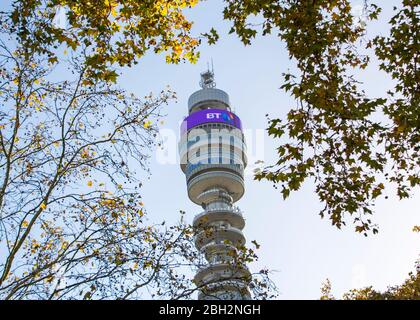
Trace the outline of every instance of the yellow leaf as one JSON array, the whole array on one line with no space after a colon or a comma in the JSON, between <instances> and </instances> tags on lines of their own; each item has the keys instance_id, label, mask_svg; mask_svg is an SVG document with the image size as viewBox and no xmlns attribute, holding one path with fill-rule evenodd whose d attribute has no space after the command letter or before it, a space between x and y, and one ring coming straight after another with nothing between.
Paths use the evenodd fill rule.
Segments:
<instances>
[{"instance_id":1,"label":"yellow leaf","mask_svg":"<svg viewBox=\"0 0 420 320\"><path fill-rule=\"evenodd\" d=\"M22 223L22 227L26 228L29 224L28 221L24 220Z\"/></svg>"},{"instance_id":2,"label":"yellow leaf","mask_svg":"<svg viewBox=\"0 0 420 320\"><path fill-rule=\"evenodd\" d=\"M40 206L40 207L42 210L46 209L47 205L43 202Z\"/></svg>"},{"instance_id":3,"label":"yellow leaf","mask_svg":"<svg viewBox=\"0 0 420 320\"><path fill-rule=\"evenodd\" d=\"M182 46L180 45L176 45L173 50L174 50L174 52L178 55L180 55L182 52Z\"/></svg>"},{"instance_id":4,"label":"yellow leaf","mask_svg":"<svg viewBox=\"0 0 420 320\"><path fill-rule=\"evenodd\" d=\"M149 120L145 122L144 121L143 127L144 125L144 129L145 127L146 129L150 127L151 123L152 124L150 120Z\"/></svg>"},{"instance_id":5,"label":"yellow leaf","mask_svg":"<svg viewBox=\"0 0 420 320\"><path fill-rule=\"evenodd\" d=\"M63 250L67 248L68 246L68 242L66 241L64 241L61 246L61 250L62 248Z\"/></svg>"},{"instance_id":6,"label":"yellow leaf","mask_svg":"<svg viewBox=\"0 0 420 320\"><path fill-rule=\"evenodd\" d=\"M85 150L84 148L81 154L81 157L84 158L88 158L89 156L89 150L85 148Z\"/></svg>"},{"instance_id":7,"label":"yellow leaf","mask_svg":"<svg viewBox=\"0 0 420 320\"><path fill-rule=\"evenodd\" d=\"M87 184L90 188L93 184L93 183L90 179L87 183Z\"/></svg>"}]
</instances>

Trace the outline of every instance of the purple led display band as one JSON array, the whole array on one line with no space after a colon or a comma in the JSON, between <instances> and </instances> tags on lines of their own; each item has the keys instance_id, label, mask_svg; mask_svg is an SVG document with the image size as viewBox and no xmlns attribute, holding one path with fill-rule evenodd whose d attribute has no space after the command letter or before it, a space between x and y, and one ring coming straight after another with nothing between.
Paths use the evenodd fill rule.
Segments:
<instances>
[{"instance_id":1,"label":"purple led display band","mask_svg":"<svg viewBox=\"0 0 420 320\"><path fill-rule=\"evenodd\" d=\"M234 126L237 128L242 130L241 120L233 113L225 110L215 109L206 109L204 110L196 111L184 119L181 125L181 134L182 134L194 127L202 124L209 123L223 123Z\"/></svg>"}]
</instances>

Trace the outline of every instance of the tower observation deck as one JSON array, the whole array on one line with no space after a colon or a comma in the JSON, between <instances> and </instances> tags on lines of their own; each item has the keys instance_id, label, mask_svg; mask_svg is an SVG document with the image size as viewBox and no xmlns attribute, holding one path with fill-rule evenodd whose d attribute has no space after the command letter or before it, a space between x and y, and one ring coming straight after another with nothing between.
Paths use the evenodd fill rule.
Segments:
<instances>
[{"instance_id":1,"label":"tower observation deck","mask_svg":"<svg viewBox=\"0 0 420 320\"><path fill-rule=\"evenodd\" d=\"M246 147L241 122L238 116L232 113L228 94L220 89L215 88L214 73L209 70L201 74L200 90L193 93L188 100L189 115L185 118L181 126L181 136L179 144L179 151L182 170L186 176L188 195L191 201L201 206L205 210L194 217L193 225L196 229L195 245L204 255L207 262L194 277L194 282L199 289L198 300L237 300L250 299L248 286L251 275L244 263L239 262L238 253L245 243L245 238L242 232L245 222L241 211L233 205L244 195L244 169L247 164Z\"/></svg>"}]
</instances>

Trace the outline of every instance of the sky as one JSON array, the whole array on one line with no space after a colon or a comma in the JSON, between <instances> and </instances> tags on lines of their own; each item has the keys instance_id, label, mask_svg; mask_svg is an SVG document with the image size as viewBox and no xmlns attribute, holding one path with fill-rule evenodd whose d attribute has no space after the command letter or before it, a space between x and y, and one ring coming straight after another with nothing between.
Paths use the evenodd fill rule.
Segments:
<instances>
[{"instance_id":1,"label":"sky","mask_svg":"<svg viewBox=\"0 0 420 320\"><path fill-rule=\"evenodd\" d=\"M384 290L387 286L401 283L414 268L414 264L420 252L420 237L411 230L413 226L420 223L420 199L419 192L410 199L399 201L390 191L388 200L381 198L376 204L374 220L379 226L379 234L366 237L355 233L352 226L339 230L332 226L328 219L321 219L318 213L322 206L314 192L314 185L309 181L285 201L271 183L254 181L249 170L245 179L246 193L237 204L243 211L247 222L244 232L248 242L255 240L261 245L258 262L251 265L251 270L256 271L265 266L274 271L271 276L279 291L279 299L319 299L321 283L327 278L332 282L332 293L338 297L351 288L372 285L375 289ZM137 66L123 71L120 85L139 95L160 91L166 84L176 91L178 98L177 103L171 103L163 112L167 114L162 129L178 134L179 123L188 114L187 101L189 96L199 88L200 72L205 71L209 61L213 60L217 87L228 93L234 110L241 119L247 133L248 155L251 161L263 160L268 164L275 160L275 143L264 131L267 125L266 115L283 117L294 103L290 96L279 89L282 83L281 73L290 70L295 70L283 43L274 36L256 38L251 46L244 46L235 35L228 35L230 23L222 20L223 3L219 0L210 0L199 5L187 15L195 22L193 31L198 34L215 27L221 36L216 46L202 45L201 57L197 64L167 65L163 57L150 54L143 58ZM186 182L178 163L162 163L162 153L154 149L151 160L151 177L142 192L151 220L175 222L179 219L179 210L186 210L186 220L191 221L202 209L188 200ZM381 96L392 83L388 77L373 66L359 76L365 83L367 94ZM381 1L383 11L377 22L369 25L369 36L388 33L387 20L391 17L393 5L398 5L399 1ZM165 145L170 155L177 154L176 143L172 137ZM354 6L361 5L363 1L354 1Z\"/></svg>"},{"instance_id":2,"label":"sky","mask_svg":"<svg viewBox=\"0 0 420 320\"><path fill-rule=\"evenodd\" d=\"M279 191L273 188L270 182L254 181L250 166L245 177L246 193L237 204L242 210L246 219L245 235L249 243L254 239L262 246L258 251L259 261L249 266L253 272L265 266L274 271L271 276L279 291L279 299L319 299L321 283L327 278L332 282L332 293L338 297L351 288L372 285L375 289L384 290L387 286L401 283L414 268L414 264L420 253L420 236L411 231L413 226L420 223L420 190L411 199L400 201L390 192L388 200L382 198L376 202L374 220L379 226L379 234L366 237L355 233L352 224L341 230L334 228L328 219L321 219L318 214L322 206L315 193L313 183L309 181L299 190L284 201ZM192 222L194 215L200 213L202 209L188 200L185 177L179 166L177 155L179 125L188 112L187 103L189 96L199 88L200 72L205 71L208 63L213 60L216 86L228 93L235 113L241 118L247 139L249 164L262 159L267 165L275 161L276 141L266 135L267 120L265 115L282 118L295 103L291 97L280 89L283 72L295 70L294 62L289 59L285 45L274 36L257 37L251 46L244 46L235 35L229 35L230 23L222 20L223 0L209 0L200 4L188 13L189 18L195 22L193 30L196 34L209 31L214 26L221 36L216 46L203 45L200 50L201 57L196 65L185 63L177 65L166 64L163 55L147 54L135 67L122 69L119 85L141 97L151 92L158 93L168 85L177 93L177 103L172 102L162 110L165 115L164 124L160 126L164 134L171 133L165 145L168 157L163 156L162 150L153 149L150 161L151 175L149 180L143 184L143 198L151 220L158 222L164 220L173 224L180 218L179 210L186 210L186 219ZM364 88L369 95L380 96L393 84L386 75L373 66L356 76L365 83ZM378 21L368 25L369 36L388 33L387 20L391 17L393 5L398 5L399 1L377 1L384 9ZM354 0L355 8L360 7L363 1Z\"/></svg>"},{"instance_id":3,"label":"sky","mask_svg":"<svg viewBox=\"0 0 420 320\"><path fill-rule=\"evenodd\" d=\"M244 233L248 241L255 240L261 245L258 262L251 265L251 270L256 271L265 266L274 271L271 276L279 291L279 299L319 299L321 283L327 278L332 282L332 293L338 297L351 288L372 285L375 289L384 290L387 286L401 283L414 268L414 264L420 252L420 237L411 231L413 226L420 223L420 199L419 192L410 199L399 201L390 191L387 200L381 198L376 204L374 220L379 226L379 234L366 237L355 233L352 226L339 230L332 226L328 219L321 219L318 213L322 206L314 191L314 185L309 181L285 201L271 183L254 181L249 170L245 179L246 193L237 205L243 210L246 221ZM195 22L193 31L198 34L215 27L221 36L216 46L202 45L201 57L197 64L167 65L163 57L150 54L143 58L137 66L123 71L120 85L139 95L160 91L166 84L176 91L178 98L177 103L170 103L166 110L165 124L161 126L164 131L178 133L179 123L188 114L187 101L189 96L199 88L200 72L207 70L207 63L213 60L217 87L228 93L235 112L241 119L247 134L249 162L263 160L268 164L274 161L276 144L265 132L267 121L265 115L283 117L294 103L290 96L279 89L282 83L281 73L295 68L287 53L284 44L274 36L256 38L251 46L244 46L235 35L228 35L230 23L222 20L223 3L219 0L210 0L199 5L187 14ZM154 149L151 160L151 177L142 192L151 220L175 222L179 219L179 210L185 210L187 220L191 221L202 209L188 200L185 178L178 164L168 158L170 163L162 163L162 153ZM388 77L373 66L359 76L368 94L380 96L393 84ZM382 1L383 11L378 21L369 25L369 36L388 33L387 20L391 17L393 5L398 5L399 1ZM165 145L169 155L177 155L176 142L172 136ZM363 1L354 1L354 6L361 5Z\"/></svg>"},{"instance_id":4,"label":"sky","mask_svg":"<svg viewBox=\"0 0 420 320\"><path fill-rule=\"evenodd\" d=\"M327 278L332 282L332 293L338 297L352 288L372 285L376 289L383 290L388 286L402 283L414 266L420 254L420 236L411 231L414 225L420 225L420 189L412 198L401 201L389 191L387 200L381 198L376 202L374 220L379 226L379 234L366 237L355 233L352 224L341 230L336 229L327 218L322 219L318 214L322 206L315 193L313 183L308 181L285 201L278 190L274 189L271 183L253 180L252 168L248 168L245 178L245 196L236 204L241 208L246 219L246 225L243 231L249 244L255 239L262 247L257 251L260 260L249 267L253 272L265 266L274 271L271 276L279 291L279 299L319 299L321 283ZM143 184L143 198L151 221L175 223L180 217L179 210L186 210L186 219L192 222L194 216L203 210L188 199L185 177L179 166L177 155L179 125L188 112L187 102L190 95L199 89L200 73L206 70L208 62L213 61L216 86L229 94L232 107L241 120L246 134L249 164L259 159L269 164L275 161L276 141L266 135L267 120L265 115L282 118L295 103L289 95L281 90L283 72L295 70L294 62L289 59L284 43L274 36L257 37L250 46L244 46L235 35L229 35L230 23L223 20L223 0L209 0L198 5L187 14L194 23L193 31L197 34L208 31L214 26L221 36L216 46L201 45L201 57L196 64L182 63L178 65L166 64L164 56L151 53L142 58L137 66L121 70L119 85L139 96L145 96L151 92L158 93L168 85L177 93L177 102L171 102L162 110L165 115L162 133L176 133L165 145L168 154L167 163L163 163L162 151L153 148L150 161L151 175L149 180ZM392 85L392 80L373 65L357 77L364 82L364 88L369 95L380 96ZM378 21L368 25L368 35L387 34L388 30L387 22L392 14L392 6L401 4L399 0L376 1L384 9ZM356 9L364 1L354 0Z\"/></svg>"},{"instance_id":5,"label":"sky","mask_svg":"<svg viewBox=\"0 0 420 320\"><path fill-rule=\"evenodd\" d=\"M341 230L336 229L328 219L321 219L318 214L322 206L314 191L314 185L309 181L285 201L271 183L254 181L249 169L245 179L246 193L237 204L243 211L247 222L244 232L248 242L255 240L261 245L258 262L251 265L251 270L258 271L262 266L273 270L271 277L279 290L279 299L319 299L321 283L327 278L332 282L332 293L338 297L352 288L372 285L375 289L384 290L387 286L401 283L414 268L414 264L420 252L420 237L411 231L413 226L420 223L420 199L419 192L410 199L401 201L389 192L387 201L383 198L376 202L374 220L379 226L379 234L366 237L356 233L351 225ZM194 65L188 63L176 65L165 64L164 57L150 54L143 58L137 66L123 71L120 81L121 86L139 95L158 92L167 85L177 92L178 101L164 109L165 123L161 127L164 131L178 133L179 124L187 114L187 101L189 96L199 88L200 72L205 71L209 61L213 60L217 87L228 93L235 112L241 119L247 134L249 162L263 160L268 164L274 162L276 143L264 132L267 125L266 115L283 117L294 103L290 96L279 89L282 83L282 72L295 70L294 63L289 59L284 44L274 36L256 38L251 46L244 46L235 35L228 35L230 23L222 20L223 3L219 0L210 0L199 5L187 15L195 22L193 31L198 34L215 27L221 36L216 46L201 46L201 59ZM167 163L162 163L162 152L154 149L150 162L152 174L149 181L144 186L143 195L150 218L154 221L176 222L179 218L179 210L186 210L186 220L192 221L194 215L201 212L201 208L188 200L185 177L178 164L169 157ZM373 66L357 76L365 82L364 88L369 95L381 96L393 82ZM378 21L369 25L369 36L388 33L387 20L391 17L393 5L398 5L399 1L382 1L383 11ZM177 155L177 142L173 136L165 145L168 155ZM361 1L354 1L354 6L361 5Z\"/></svg>"}]
</instances>

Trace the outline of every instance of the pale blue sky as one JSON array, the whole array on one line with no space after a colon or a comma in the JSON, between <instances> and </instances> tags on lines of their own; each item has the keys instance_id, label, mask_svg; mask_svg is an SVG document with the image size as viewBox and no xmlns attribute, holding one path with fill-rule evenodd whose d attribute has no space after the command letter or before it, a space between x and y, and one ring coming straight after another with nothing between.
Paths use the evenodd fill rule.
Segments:
<instances>
[{"instance_id":1,"label":"pale blue sky","mask_svg":"<svg viewBox=\"0 0 420 320\"><path fill-rule=\"evenodd\" d=\"M414 263L420 252L420 236L411 231L413 225L420 224L420 194L409 200L399 201L391 193L388 200L381 199L377 202L375 220L380 226L380 234L366 238L354 232L354 228L350 226L340 231L332 227L329 220L320 218L318 214L321 205L313 191L315 186L309 181L300 191L293 193L288 201L283 201L280 194L268 182L255 182L249 174L246 179L246 193L238 203L246 218L245 234L248 240L257 240L262 246L259 251L260 261L251 268L256 270L263 265L278 271L271 276L280 290L280 299L306 298L304 299L319 299L321 283L328 277L332 281L333 293L338 295L355 286L371 285L380 290L387 286L400 283L414 267ZM163 57L149 54L134 68L122 72L121 85L139 95L145 95L151 91L157 92L169 84L178 94L178 103L172 103L164 110L167 115L163 127L178 132L179 123L187 113L188 96L198 89L199 73L205 69L207 62L213 58L217 87L229 93L233 107L241 118L245 128L254 130L266 128L266 112L273 116L283 116L294 103L290 97L279 89L282 83L281 72L294 68L282 43L274 37L257 37L252 46L244 47L236 36L226 34L231 24L222 21L222 0L211 0L197 6L189 15L195 22L194 31L198 33L207 31L214 26L222 34L217 46L201 46L201 58L197 64L166 65ZM151 219L157 221L166 220L174 223L179 218L178 209L186 210L189 221L202 209L188 200L184 175L177 164L159 164L154 154L151 160L152 176L144 188L144 199ZM366 82L365 88L371 95L381 95L391 83L389 78L372 67L358 76ZM386 22L392 13L392 6L400 1L377 1L384 9L379 21L369 26L369 35L388 32ZM268 164L274 158L275 143L269 137L265 137L265 160ZM362 4L361 0L353 4Z\"/></svg>"},{"instance_id":2,"label":"pale blue sky","mask_svg":"<svg viewBox=\"0 0 420 320\"><path fill-rule=\"evenodd\" d=\"M380 225L379 235L365 237L355 233L352 225L340 231L331 226L329 219L321 219L318 214L322 205L318 200L311 182L307 182L301 190L292 194L288 200L283 201L280 193L267 182L256 182L249 174L246 178L246 193L238 203L246 218L245 234L248 241L257 240L261 245L259 262L250 266L254 271L264 266L277 271L272 276L280 292L279 299L319 299L321 283L328 277L332 282L334 294L339 295L355 286L373 285L376 289L385 289L387 285L400 284L412 269L420 251L420 236L411 231L412 227L420 224L420 194L417 188L417 195L408 200L400 201L390 192L388 200L381 199L377 202L374 220ZM282 83L281 73L295 68L293 62L289 60L284 44L274 37L257 37L252 46L244 47L235 35L227 35L231 24L222 20L223 0L210 0L200 4L188 14L195 23L194 31L197 35L214 27L220 32L221 38L216 46L201 46L201 58L197 64L167 65L163 56L157 56L151 53L144 57L136 67L122 70L119 85L140 96L153 92L157 93L167 85L177 92L178 103L172 103L163 110L168 115L162 128L174 130L178 134L180 121L187 115L187 101L190 94L199 89L199 74L206 69L207 62L213 58L217 87L226 91L230 96L232 105L241 119L244 127L254 132L267 127L265 114L282 117L295 102L279 88ZM177 164L159 164L153 152L151 160L152 175L143 188L144 201L152 220L174 222L179 218L179 209L187 212L186 218L190 221L202 209L189 201L186 188L185 177ZM392 84L388 76L372 67L358 77L365 82L365 88L369 94L379 96ZM399 0L376 1L384 10L378 21L369 26L369 34L387 33L387 21L391 15L393 5L399 5ZM264 144L264 161L270 164L275 158L275 142L265 135ZM355 5L361 4L363 0L354 0Z\"/></svg>"},{"instance_id":3,"label":"pale blue sky","mask_svg":"<svg viewBox=\"0 0 420 320\"><path fill-rule=\"evenodd\" d=\"M277 271L272 276L279 289L281 299L305 298L318 299L321 283L328 277L332 281L334 293L338 295L355 286L370 285L383 290L387 285L401 283L413 266L420 252L420 236L411 232L412 226L419 223L420 194L410 200L398 201L391 193L388 200L379 200L376 206L375 221L380 225L380 234L366 238L354 232L352 226L340 231L334 228L327 219L321 220L318 214L321 207L310 181L299 191L292 194L288 201L283 201L281 195L268 182L256 182L247 174L245 195L238 203L246 218L245 234L249 242L256 239L261 245L259 262L250 267L255 271L263 265ZM235 35L227 35L230 25L222 19L223 0L210 0L197 6L188 14L195 23L194 30L196 34L207 31L213 26L220 32L221 38L216 46L201 46L201 60L195 65L187 64L169 65L164 62L164 57L149 54L135 67L123 70L119 85L140 96L153 92L157 93L168 84L178 93L178 103L171 103L164 111L167 115L163 127L178 133L180 121L187 115L187 102L189 95L198 89L199 73L205 70L208 61L214 60L217 87L229 93L233 108L241 118L244 128L253 132L267 128L265 114L282 117L295 102L278 88L282 85L281 73L294 68L282 43L274 37L257 37L252 46L244 47ZM179 210L186 210L189 221L202 209L188 201L185 178L178 164L159 164L154 153L151 160L152 176L143 189L143 194L150 218L155 221L175 222L179 217ZM380 95L392 84L389 78L372 67L358 77L366 82L365 90L372 95ZM384 9L379 21L369 26L370 35L387 32L386 21L390 18L392 5L398 5L399 1L377 1ZM275 158L275 143L265 135L263 159L270 164ZM248 141L250 158L253 154L252 141ZM355 5L363 3L356 0Z\"/></svg>"}]
</instances>

